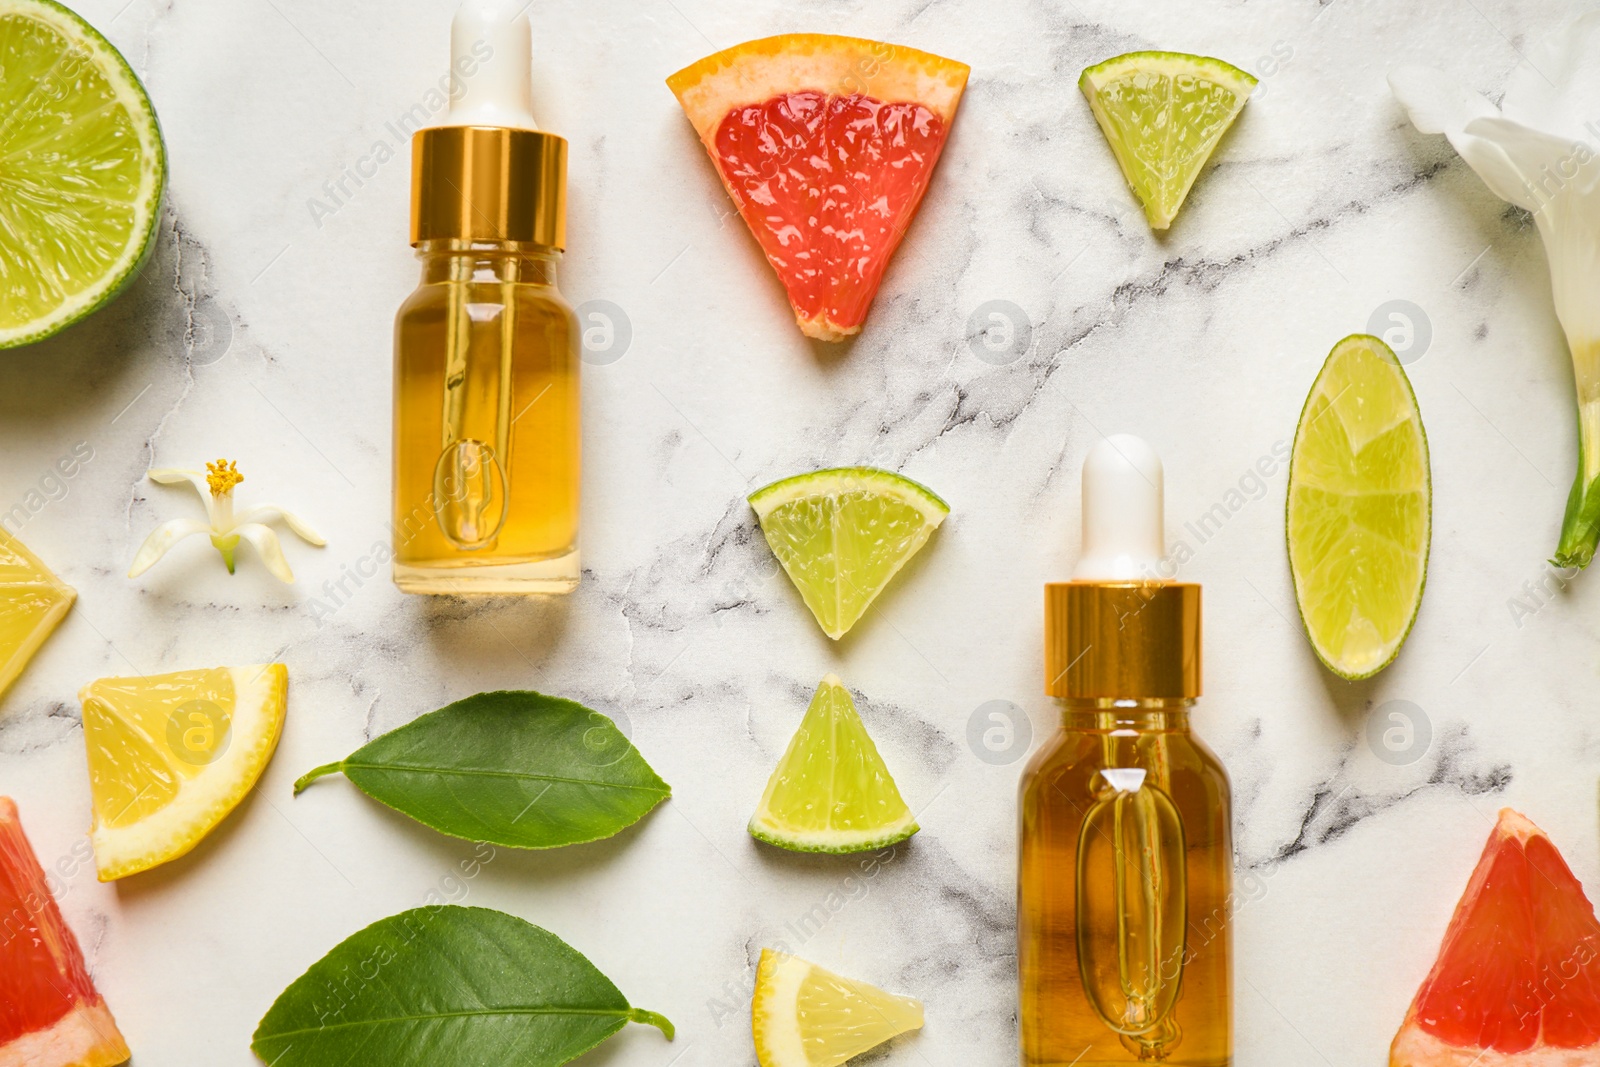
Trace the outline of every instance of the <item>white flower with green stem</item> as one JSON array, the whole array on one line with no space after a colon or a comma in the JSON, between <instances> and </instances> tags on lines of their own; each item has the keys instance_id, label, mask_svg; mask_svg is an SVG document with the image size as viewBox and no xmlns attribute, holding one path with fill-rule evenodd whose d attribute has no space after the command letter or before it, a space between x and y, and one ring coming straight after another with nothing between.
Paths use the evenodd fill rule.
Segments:
<instances>
[{"instance_id":1,"label":"white flower with green stem","mask_svg":"<svg viewBox=\"0 0 1600 1067\"><path fill-rule=\"evenodd\" d=\"M235 572L235 552L241 540L251 543L273 576L288 584L294 580L275 531L267 524L281 521L306 542L319 547L325 544L324 539L305 521L276 505L257 505L235 512L232 489L245 479L232 461L220 460L206 464L206 471L187 469L153 469L148 472L150 480L163 484L191 483L206 503L207 520L173 519L156 528L140 547L129 572L130 579L139 576L165 555L177 542L194 534L208 534L213 546L219 551L230 574Z\"/></svg>"},{"instance_id":2,"label":"white flower with green stem","mask_svg":"<svg viewBox=\"0 0 1600 1067\"><path fill-rule=\"evenodd\" d=\"M1530 212L1540 232L1548 260L1555 309L1567 339L1575 373L1579 436L1578 468L1552 564L1564 567L1587 567L1600 543L1600 10L1576 17L1558 36L1527 55L1527 62L1514 72L1499 108L1437 69L1411 66L1398 68L1389 77L1391 87L1420 132L1443 134L1495 195Z\"/></svg>"}]
</instances>

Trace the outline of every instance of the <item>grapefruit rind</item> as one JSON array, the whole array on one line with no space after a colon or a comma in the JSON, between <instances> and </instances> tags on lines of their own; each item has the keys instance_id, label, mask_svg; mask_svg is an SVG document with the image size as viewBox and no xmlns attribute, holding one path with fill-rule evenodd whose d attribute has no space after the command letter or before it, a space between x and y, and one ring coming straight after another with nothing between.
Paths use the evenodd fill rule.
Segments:
<instances>
[{"instance_id":1,"label":"grapefruit rind","mask_svg":"<svg viewBox=\"0 0 1600 1067\"><path fill-rule=\"evenodd\" d=\"M88 1004L81 1001L48 1029L22 1035L0 1048L0 1067L114 1067L127 1061L131 1054L105 1003Z\"/></svg>"},{"instance_id":2,"label":"grapefruit rind","mask_svg":"<svg viewBox=\"0 0 1600 1067\"><path fill-rule=\"evenodd\" d=\"M792 92L815 90L834 95L860 93L885 101L916 101L950 124L970 73L969 65L901 45L837 35L799 33L773 36L740 44L713 54L671 75L667 81L703 142L714 152L716 129L732 109Z\"/></svg>"},{"instance_id":3,"label":"grapefruit rind","mask_svg":"<svg viewBox=\"0 0 1600 1067\"><path fill-rule=\"evenodd\" d=\"M274 753L281 732L287 693L287 668L281 663L228 667L234 687L230 746L220 757L183 782L172 802L139 821L119 826L107 825L97 796L91 840L100 882L112 881L164 863L189 852L236 807L255 784ZM85 708L84 721L86 743L94 747L109 729L137 729L104 699L103 684L127 680L105 679L85 686L78 695ZM167 751L165 738L143 737L157 753ZM141 681L158 686L167 676L149 676ZM105 720L106 715L121 720L114 726Z\"/></svg>"},{"instance_id":4,"label":"grapefruit rind","mask_svg":"<svg viewBox=\"0 0 1600 1067\"><path fill-rule=\"evenodd\" d=\"M1596 1049L1569 1049L1550 1047L1540 1047L1517 1053L1504 1053L1489 1049L1460 1047L1449 1044L1423 1030L1409 1019L1396 1036L1390 1051L1390 1067L1594 1067L1600 1059Z\"/></svg>"}]
</instances>

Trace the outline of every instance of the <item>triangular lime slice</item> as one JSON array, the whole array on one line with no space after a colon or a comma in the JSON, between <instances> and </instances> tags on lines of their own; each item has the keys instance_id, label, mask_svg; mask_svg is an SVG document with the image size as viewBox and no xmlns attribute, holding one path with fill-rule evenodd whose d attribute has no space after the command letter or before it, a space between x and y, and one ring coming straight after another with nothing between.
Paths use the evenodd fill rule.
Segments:
<instances>
[{"instance_id":1,"label":"triangular lime slice","mask_svg":"<svg viewBox=\"0 0 1600 1067\"><path fill-rule=\"evenodd\" d=\"M1314 650L1331 671L1349 680L1370 677L1394 659L1414 623L1425 585L1431 530L1431 484L1427 443L1414 393L1397 357L1379 338L1354 334L1335 345L1311 389L1297 427L1290 468L1287 510L1287 547L1300 613Z\"/></svg>"},{"instance_id":2,"label":"triangular lime slice","mask_svg":"<svg viewBox=\"0 0 1600 1067\"><path fill-rule=\"evenodd\" d=\"M827 635L836 640L851 629L893 577L922 546L949 513L949 506L926 487L892 472L863 467L830 469L788 478L762 488L749 497L769 545Z\"/></svg>"},{"instance_id":3,"label":"triangular lime slice","mask_svg":"<svg viewBox=\"0 0 1600 1067\"><path fill-rule=\"evenodd\" d=\"M752 837L794 851L844 853L875 849L904 840L919 829L856 710L850 695L837 676L830 674L819 685L802 722L770 778L760 804L748 827Z\"/></svg>"},{"instance_id":4,"label":"triangular lime slice","mask_svg":"<svg viewBox=\"0 0 1600 1067\"><path fill-rule=\"evenodd\" d=\"M134 277L154 241L166 171L166 159L156 116L142 87L123 57L84 20L52 0L0 0L0 294L0 348L32 343L54 333L105 304Z\"/></svg>"},{"instance_id":5,"label":"triangular lime slice","mask_svg":"<svg viewBox=\"0 0 1600 1067\"><path fill-rule=\"evenodd\" d=\"M1079 84L1132 189L1143 204L1151 227L1158 230L1167 230L1220 138L1232 123L1257 84L1257 78L1221 60L1182 53L1149 51L1124 54L1083 70Z\"/></svg>"}]
</instances>

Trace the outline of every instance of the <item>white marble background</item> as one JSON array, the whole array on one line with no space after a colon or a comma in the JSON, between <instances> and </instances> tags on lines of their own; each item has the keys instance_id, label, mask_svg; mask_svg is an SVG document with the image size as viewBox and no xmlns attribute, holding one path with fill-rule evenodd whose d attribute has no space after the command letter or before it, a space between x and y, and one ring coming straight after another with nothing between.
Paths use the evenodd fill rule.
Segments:
<instances>
[{"instance_id":1,"label":"white marble background","mask_svg":"<svg viewBox=\"0 0 1600 1067\"><path fill-rule=\"evenodd\" d=\"M1518 620L1509 603L1544 576L1575 458L1571 376L1534 227L1491 195L1444 143L1411 130L1383 81L1395 62L1430 61L1496 97L1531 42L1562 23L1564 5L1517 0L911 2L616 0L534 3L540 116L572 141L569 297L623 308L632 340L619 360L586 367L585 584L561 603L404 598L383 578L353 584L326 620L313 604L383 538L389 489L390 316L416 279L405 237L408 166L403 152L319 220L310 208L443 74L451 0L309 1L73 0L131 59L159 108L172 161L161 250L132 293L47 345L0 354L0 512L26 496L80 442L94 457L20 532L80 594L79 606L0 705L0 791L15 796L41 858L65 863L62 905L142 1067L245 1067L254 1025L284 985L354 929L444 889L545 925L589 955L632 1000L677 1021L677 1043L635 1026L583 1062L618 1067L753 1064L745 1003L757 953L841 884L848 866L757 847L743 825L819 677L842 673L925 830L798 950L821 964L926 999L928 1026L871 1061L996 1066L1014 1061L1013 790L1020 765L983 762L966 741L973 710L994 699L1025 707L1036 739L1052 725L1040 678L1040 584L1067 574L1077 538L1077 465L1100 432L1144 434L1166 456L1170 534L1197 550L1182 576L1207 586L1207 691L1196 724L1232 770L1240 873L1255 887L1236 919L1238 1064L1380 1065L1500 805L1513 804L1549 830L1593 895L1600 889L1595 698L1600 575L1586 575ZM889 39L970 61L974 75L933 186L860 339L842 350L807 343L661 79L711 50L774 32L821 29ZM1432 343L1410 368L1432 445L1435 530L1427 599L1404 655L1373 682L1346 685L1319 668L1298 628L1282 544L1282 471L1202 545L1185 531L1291 434L1325 352L1394 298L1423 309ZM405 821L335 780L291 800L294 777L445 701L493 687L533 687L583 700L619 718L676 794L616 840L547 854L501 853L461 888L450 879L472 848ZM95 676L270 659L289 663L292 707L280 750L252 798L189 857L109 887L80 864L90 806L75 690ZM820 465L863 462L900 469L948 498L953 516L873 616L833 647L771 566L742 495L771 479ZM1151 235L1074 84L1082 66L1136 47L1213 53L1262 74L1262 86L1169 235ZM247 476L239 497L295 506L329 535L328 549L286 546L300 582L283 588L251 557L229 578L204 542L190 542L136 583L122 577L137 544L159 520L200 507L187 490L150 486L146 468L232 456ZM1015 303L1031 321L1030 348L1001 366L974 357L968 316L991 299ZM1407 765L1380 759L1367 738L1373 710L1395 699L1421 708L1429 737Z\"/></svg>"}]
</instances>

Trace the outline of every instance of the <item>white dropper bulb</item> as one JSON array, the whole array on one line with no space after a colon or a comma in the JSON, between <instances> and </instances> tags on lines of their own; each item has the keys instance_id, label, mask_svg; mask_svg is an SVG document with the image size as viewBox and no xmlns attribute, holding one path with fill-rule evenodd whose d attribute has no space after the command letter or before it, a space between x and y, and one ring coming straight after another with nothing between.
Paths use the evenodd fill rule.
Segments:
<instances>
[{"instance_id":1,"label":"white dropper bulb","mask_svg":"<svg viewBox=\"0 0 1600 1067\"><path fill-rule=\"evenodd\" d=\"M1164 550L1163 468L1159 456L1149 444L1134 435L1118 434L1102 439L1090 451L1082 467L1082 553L1073 572L1073 580L1104 581L1155 580Z\"/></svg>"},{"instance_id":2,"label":"white dropper bulb","mask_svg":"<svg viewBox=\"0 0 1600 1067\"><path fill-rule=\"evenodd\" d=\"M449 125L507 127L534 130L538 128L532 113L531 26L525 11L529 0L465 0L454 17L451 29L451 60L456 83L465 85L464 92L450 101Z\"/></svg>"}]
</instances>

